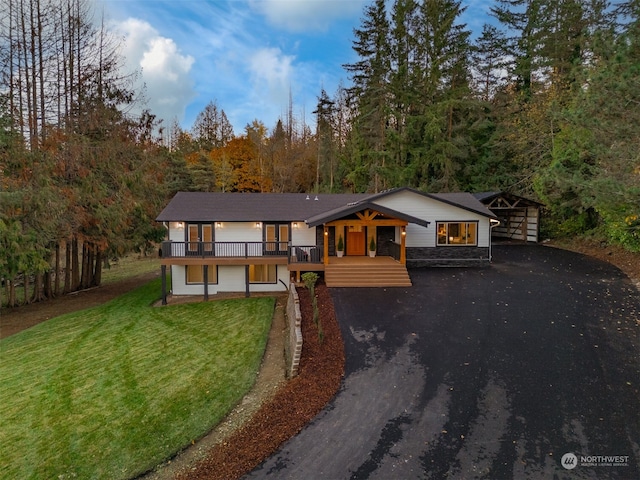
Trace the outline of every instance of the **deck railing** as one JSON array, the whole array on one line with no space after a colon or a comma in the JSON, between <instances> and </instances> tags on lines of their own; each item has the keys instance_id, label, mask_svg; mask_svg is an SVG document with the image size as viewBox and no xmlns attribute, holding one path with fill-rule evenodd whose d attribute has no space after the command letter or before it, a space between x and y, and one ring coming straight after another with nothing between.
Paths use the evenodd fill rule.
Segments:
<instances>
[{"instance_id":1,"label":"deck railing","mask_svg":"<svg viewBox=\"0 0 640 480\"><path fill-rule=\"evenodd\" d=\"M163 258L199 258L214 257L231 258L278 257L286 257L290 263L322 263L322 248L314 245L310 246L293 246L288 242L211 242L163 241L161 248Z\"/></svg>"}]
</instances>

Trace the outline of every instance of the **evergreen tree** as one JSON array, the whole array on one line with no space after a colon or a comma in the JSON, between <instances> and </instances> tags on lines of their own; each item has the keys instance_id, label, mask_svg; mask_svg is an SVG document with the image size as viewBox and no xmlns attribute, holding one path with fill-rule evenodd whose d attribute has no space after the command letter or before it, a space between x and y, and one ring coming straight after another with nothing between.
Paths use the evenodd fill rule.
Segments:
<instances>
[{"instance_id":1,"label":"evergreen tree","mask_svg":"<svg viewBox=\"0 0 640 480\"><path fill-rule=\"evenodd\" d=\"M467 130L473 108L469 87L470 79L469 57L470 53L469 32L464 25L456 23L464 10L459 0L438 0L421 3L418 26L420 50L419 55L419 88L421 109L409 120L409 127L414 135L410 142L411 161L405 173L407 183L432 191L447 191L459 189L459 177L464 162L468 160L470 153L470 144Z\"/></svg>"},{"instance_id":2,"label":"evergreen tree","mask_svg":"<svg viewBox=\"0 0 640 480\"><path fill-rule=\"evenodd\" d=\"M335 110L334 103L329 97L326 91L323 88L318 99L316 110L312 113L316 114L317 123L316 128L317 150L316 179L316 192L319 191L321 182L326 186L329 192L332 192L334 188L335 158L334 143L334 118Z\"/></svg>"},{"instance_id":3,"label":"evergreen tree","mask_svg":"<svg viewBox=\"0 0 640 480\"><path fill-rule=\"evenodd\" d=\"M203 110L197 116L193 126L193 138L197 143L200 149L205 152L208 152L215 148L224 147L227 143L233 139L233 129L224 111L220 109L215 101L212 101L207 104Z\"/></svg>"},{"instance_id":4,"label":"evergreen tree","mask_svg":"<svg viewBox=\"0 0 640 480\"><path fill-rule=\"evenodd\" d=\"M389 51L389 22L384 0L376 0L373 4L366 7L362 27L354 31L355 39L352 47L360 59L352 64L345 65L345 69L351 74L353 85L350 91L356 110L354 126L358 134L351 138L355 143L353 170L359 172L358 176L364 175L364 181L358 180L356 188L377 191L384 189L388 186L380 174L385 168L387 158L386 145L386 131L388 116L388 90L389 74L391 69Z\"/></svg>"}]
</instances>

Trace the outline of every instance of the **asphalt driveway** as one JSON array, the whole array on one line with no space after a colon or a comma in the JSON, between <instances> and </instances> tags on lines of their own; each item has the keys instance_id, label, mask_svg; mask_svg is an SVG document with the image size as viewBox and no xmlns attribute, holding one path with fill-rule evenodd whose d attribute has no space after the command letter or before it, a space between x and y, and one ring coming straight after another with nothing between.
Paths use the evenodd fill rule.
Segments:
<instances>
[{"instance_id":1,"label":"asphalt driveway","mask_svg":"<svg viewBox=\"0 0 640 480\"><path fill-rule=\"evenodd\" d=\"M561 479L640 478L640 293L619 270L605 263L569 252L541 246L510 245L494 247L494 264L488 268L412 269L413 288L364 289L331 289L342 330L347 360L344 385L334 400L312 423L247 478L328 479L471 479L554 478Z\"/></svg>"}]
</instances>

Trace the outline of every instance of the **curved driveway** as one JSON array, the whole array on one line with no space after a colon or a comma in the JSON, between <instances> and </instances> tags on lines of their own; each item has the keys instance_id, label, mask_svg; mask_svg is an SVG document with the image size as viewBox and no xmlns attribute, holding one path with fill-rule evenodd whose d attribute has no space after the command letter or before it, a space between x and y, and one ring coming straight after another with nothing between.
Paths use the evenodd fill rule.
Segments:
<instances>
[{"instance_id":1,"label":"curved driveway","mask_svg":"<svg viewBox=\"0 0 640 480\"><path fill-rule=\"evenodd\" d=\"M311 423L247 478L308 479L468 479L555 478L559 479L640 478L640 348L639 344L640 294L622 272L608 264L573 253L542 246L507 245L494 247L494 263L488 268L416 269L410 272L414 284L412 288L364 289L331 289L344 340L347 359L344 383L335 400ZM568 453L576 454L574 469L563 468L561 458Z\"/></svg>"}]
</instances>

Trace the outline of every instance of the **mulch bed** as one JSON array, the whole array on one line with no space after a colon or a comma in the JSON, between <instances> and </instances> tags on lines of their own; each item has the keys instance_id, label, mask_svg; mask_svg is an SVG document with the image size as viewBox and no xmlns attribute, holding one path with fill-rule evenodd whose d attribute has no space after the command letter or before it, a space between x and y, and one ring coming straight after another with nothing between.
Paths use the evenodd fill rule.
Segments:
<instances>
[{"instance_id":1,"label":"mulch bed","mask_svg":"<svg viewBox=\"0 0 640 480\"><path fill-rule=\"evenodd\" d=\"M313 322L312 302L307 288L298 288L302 318L302 330L304 343L300 366L299 375L286 383L276 394L274 398L261 407L255 415L221 444L212 449L204 459L192 469L177 475L178 479L216 479L225 480L236 479L251 471L278 449L282 444L300 431L322 410L338 391L343 377L345 360L342 338L329 292L325 284L318 284L315 289L320 316L320 322L324 336L320 342L317 325Z\"/></svg>"}]
</instances>

